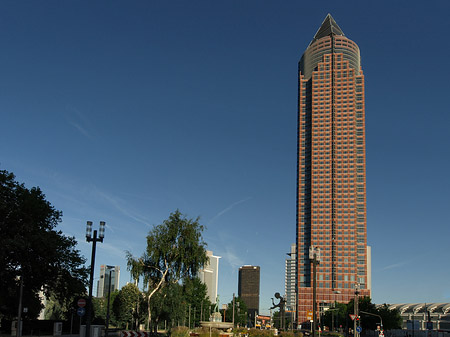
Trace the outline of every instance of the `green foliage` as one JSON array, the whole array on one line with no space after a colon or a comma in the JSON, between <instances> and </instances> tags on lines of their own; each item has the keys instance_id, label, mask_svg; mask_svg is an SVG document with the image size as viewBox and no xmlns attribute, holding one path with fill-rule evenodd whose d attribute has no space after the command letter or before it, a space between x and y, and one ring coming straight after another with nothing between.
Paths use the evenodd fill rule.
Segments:
<instances>
[{"instance_id":1,"label":"green foliage","mask_svg":"<svg viewBox=\"0 0 450 337\"><path fill-rule=\"evenodd\" d=\"M171 330L171 337L189 337L189 328L183 326L179 326L174 328Z\"/></svg>"},{"instance_id":2,"label":"green foliage","mask_svg":"<svg viewBox=\"0 0 450 337\"><path fill-rule=\"evenodd\" d=\"M200 320L207 321L209 320L209 315L210 311L211 303L207 294L207 286L203 283L202 283L198 277L193 278L188 278L183 281L183 295L185 304L191 306L191 315L194 326L199 326Z\"/></svg>"},{"instance_id":3,"label":"green foliage","mask_svg":"<svg viewBox=\"0 0 450 337\"><path fill-rule=\"evenodd\" d=\"M273 330L269 330L259 329L251 328L253 329L248 330L248 333L249 337L273 337L274 335ZM288 337L293 337L293 333L292 336L285 336Z\"/></svg>"},{"instance_id":4,"label":"green foliage","mask_svg":"<svg viewBox=\"0 0 450 337\"><path fill-rule=\"evenodd\" d=\"M85 260L75 248L77 243L73 237L67 237L55 228L61 220L62 213L58 211L46 200L45 196L37 186L30 189L15 181L15 175L6 171L0 171L0 237L2 241L0 248L0 308L0 314L7 318L12 318L17 315L18 295L19 285L18 276L23 275L23 306L28 308L27 318L36 318L41 308L38 292L43 289L47 299L51 295L59 302L62 311L66 313L74 296L85 293L88 271L84 266Z\"/></svg>"},{"instance_id":5,"label":"green foliage","mask_svg":"<svg viewBox=\"0 0 450 337\"><path fill-rule=\"evenodd\" d=\"M44 319L49 320L64 320L64 311L59 302L52 297L50 297L47 301L44 312Z\"/></svg>"},{"instance_id":6,"label":"green foliage","mask_svg":"<svg viewBox=\"0 0 450 337\"><path fill-rule=\"evenodd\" d=\"M390 310L386 304L378 308L372 303L370 297L359 297L359 303L358 308L360 312L360 324L364 330L375 330L377 326L380 322L380 318L378 317L362 313L361 311L368 312L368 313L381 316L383 321L384 330L397 329L401 328L402 319L398 310ZM332 318L334 318L334 327L337 328L340 326L345 327L353 327L353 321L351 320L349 315L354 313L354 302L352 299L348 304L336 303L335 310L330 310L326 311L322 318L324 326L332 327Z\"/></svg>"},{"instance_id":7,"label":"green foliage","mask_svg":"<svg viewBox=\"0 0 450 337\"><path fill-rule=\"evenodd\" d=\"M114 299L112 303L112 311L114 314L115 320L117 325L123 328L126 328L128 322L130 328L136 329L136 320L138 320L138 323L143 323L145 319L146 306L146 302L140 291L138 287L134 284L129 283L123 287L117 294Z\"/></svg>"},{"instance_id":8,"label":"green foliage","mask_svg":"<svg viewBox=\"0 0 450 337\"><path fill-rule=\"evenodd\" d=\"M390 310L387 304L383 305L377 309L378 314L382 317L384 330L401 329L402 325L402 318L399 310L397 309Z\"/></svg>"},{"instance_id":9,"label":"green foliage","mask_svg":"<svg viewBox=\"0 0 450 337\"><path fill-rule=\"evenodd\" d=\"M220 331L216 329L211 329L211 331L210 332L209 328L198 328L193 330L193 332L199 335L199 337L219 337L220 335Z\"/></svg>"},{"instance_id":10,"label":"green foliage","mask_svg":"<svg viewBox=\"0 0 450 337\"><path fill-rule=\"evenodd\" d=\"M203 240L202 235L204 228L199 222L198 218L194 220L187 218L178 210L170 214L169 219L163 221L163 223L154 227L149 233L147 237L147 248L141 258L137 259L132 256L130 252L127 252L127 260L128 270L130 270L134 279L138 280L142 275L144 282L148 287L147 297L148 307L148 320L151 325L152 321L152 308L156 308L151 303L153 296L165 296L161 290L168 285L177 283L182 280L194 278L199 269L203 267L208 260L206 253L206 244Z\"/></svg>"},{"instance_id":11,"label":"green foliage","mask_svg":"<svg viewBox=\"0 0 450 337\"><path fill-rule=\"evenodd\" d=\"M295 337L295 336L294 332L290 331L281 331L279 334L280 337Z\"/></svg>"},{"instance_id":12,"label":"green foliage","mask_svg":"<svg viewBox=\"0 0 450 337\"><path fill-rule=\"evenodd\" d=\"M235 297L235 307L234 305L235 311L235 325L238 326L242 326L240 327L246 326L247 323L248 311L247 307L243 299L239 297ZM224 316L225 316L225 321L228 322L232 322L233 310L233 301L229 302L231 303L228 303L226 312Z\"/></svg>"}]
</instances>

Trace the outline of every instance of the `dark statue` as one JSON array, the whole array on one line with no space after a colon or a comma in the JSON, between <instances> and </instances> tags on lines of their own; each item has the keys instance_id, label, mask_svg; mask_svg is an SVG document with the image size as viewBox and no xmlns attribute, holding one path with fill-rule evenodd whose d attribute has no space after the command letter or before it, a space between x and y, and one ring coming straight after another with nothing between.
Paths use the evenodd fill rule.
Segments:
<instances>
[{"instance_id":1,"label":"dark statue","mask_svg":"<svg viewBox=\"0 0 450 337\"><path fill-rule=\"evenodd\" d=\"M271 297L273 306L270 309L280 308L280 329L283 330L284 330L285 320L285 308L286 300L280 295L281 294L277 292L274 294L275 298L279 299L279 303L277 304L274 303L274 299L272 298Z\"/></svg>"}]
</instances>

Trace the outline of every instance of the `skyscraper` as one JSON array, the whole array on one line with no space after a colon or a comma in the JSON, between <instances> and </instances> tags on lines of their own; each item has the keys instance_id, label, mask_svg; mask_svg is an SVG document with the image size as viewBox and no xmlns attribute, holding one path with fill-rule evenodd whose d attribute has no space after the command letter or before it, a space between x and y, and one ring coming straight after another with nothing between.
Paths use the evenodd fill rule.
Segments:
<instances>
[{"instance_id":1,"label":"skyscraper","mask_svg":"<svg viewBox=\"0 0 450 337\"><path fill-rule=\"evenodd\" d=\"M247 307L249 316L251 322L253 322L256 316L259 312L259 303L260 281L260 266L254 266L246 265L239 268L238 292L238 296L242 298L245 303Z\"/></svg>"},{"instance_id":2,"label":"skyscraper","mask_svg":"<svg viewBox=\"0 0 450 337\"><path fill-rule=\"evenodd\" d=\"M321 249L321 261L317 268L317 302L321 305L336 301L347 302L354 296L355 284L359 284L361 295L371 295L367 280L371 273L367 269L366 202L365 131L364 77L360 63L360 50L354 42L347 38L329 13L299 61L298 96L298 162L297 221L297 245L298 323L306 321L306 310L313 310L313 285L312 262L309 258L309 248L313 246Z\"/></svg>"},{"instance_id":3,"label":"skyscraper","mask_svg":"<svg viewBox=\"0 0 450 337\"><path fill-rule=\"evenodd\" d=\"M289 257L285 262L285 290L286 310L291 311L295 310L296 306L296 244L291 244L290 248L290 252L288 253Z\"/></svg>"},{"instance_id":4,"label":"skyscraper","mask_svg":"<svg viewBox=\"0 0 450 337\"><path fill-rule=\"evenodd\" d=\"M115 290L119 290L120 270L120 266L116 266L100 265L100 273L99 280L97 283L97 297L108 297L108 289L110 286L110 292L113 292ZM111 279L109 278L111 274Z\"/></svg>"},{"instance_id":5,"label":"skyscraper","mask_svg":"<svg viewBox=\"0 0 450 337\"><path fill-rule=\"evenodd\" d=\"M218 284L218 276L219 262L220 256L214 256L212 251L206 251L207 255L209 259L208 263L198 272L198 276L201 281L207 286L207 293L210 301L215 304L217 300Z\"/></svg>"}]
</instances>

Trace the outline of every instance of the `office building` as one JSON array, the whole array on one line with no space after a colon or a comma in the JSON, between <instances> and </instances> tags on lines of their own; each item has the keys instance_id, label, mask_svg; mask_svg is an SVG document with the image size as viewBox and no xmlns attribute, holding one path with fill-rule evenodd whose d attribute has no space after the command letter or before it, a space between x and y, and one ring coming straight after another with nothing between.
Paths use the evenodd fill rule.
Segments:
<instances>
[{"instance_id":1,"label":"office building","mask_svg":"<svg viewBox=\"0 0 450 337\"><path fill-rule=\"evenodd\" d=\"M116 266L100 265L100 273L99 280L97 283L97 297L108 297L108 289L110 285L110 292L117 290L119 290L120 272L120 266Z\"/></svg>"},{"instance_id":2,"label":"office building","mask_svg":"<svg viewBox=\"0 0 450 337\"><path fill-rule=\"evenodd\" d=\"M243 300L247 307L249 316L250 322L254 322L256 316L259 312L259 304L260 282L260 268L261 267L257 266L246 265L239 268L238 292L238 296Z\"/></svg>"},{"instance_id":3,"label":"office building","mask_svg":"<svg viewBox=\"0 0 450 337\"><path fill-rule=\"evenodd\" d=\"M207 255L209 259L208 263L204 267L204 268L199 271L198 276L201 281L207 286L207 293L211 303L215 304L217 300L218 284L218 278L219 262L220 256L214 256L212 251L207 251Z\"/></svg>"},{"instance_id":4,"label":"office building","mask_svg":"<svg viewBox=\"0 0 450 337\"><path fill-rule=\"evenodd\" d=\"M296 307L296 244L291 244L290 248L290 252L288 253L289 257L285 262L285 289L286 311L295 311Z\"/></svg>"},{"instance_id":5,"label":"office building","mask_svg":"<svg viewBox=\"0 0 450 337\"><path fill-rule=\"evenodd\" d=\"M361 66L360 50L356 43L346 37L331 15L327 16L299 61L298 96L298 165L297 216L297 240L298 324L306 320L306 312L313 309L313 269L309 254L310 247L320 248L321 261L317 268L317 303L324 305L330 304L336 300L340 302L347 302L354 297L355 285L359 285L361 296L370 295L368 284L366 221L365 113L364 75Z\"/></svg>"}]
</instances>

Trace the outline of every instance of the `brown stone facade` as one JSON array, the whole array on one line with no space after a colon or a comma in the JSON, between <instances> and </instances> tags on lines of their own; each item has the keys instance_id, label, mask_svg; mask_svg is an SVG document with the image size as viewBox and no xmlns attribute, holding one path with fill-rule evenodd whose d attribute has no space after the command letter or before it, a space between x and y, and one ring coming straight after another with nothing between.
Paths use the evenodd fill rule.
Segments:
<instances>
[{"instance_id":1,"label":"brown stone facade","mask_svg":"<svg viewBox=\"0 0 450 337\"><path fill-rule=\"evenodd\" d=\"M259 312L259 305L260 283L260 266L243 266L239 268L238 293L239 297L241 297L245 303L247 307L250 317L253 322L255 317Z\"/></svg>"},{"instance_id":2,"label":"brown stone facade","mask_svg":"<svg viewBox=\"0 0 450 337\"><path fill-rule=\"evenodd\" d=\"M347 302L354 297L354 287L357 282L360 286L362 295L370 295L367 265L365 130L364 77L360 63L359 47L352 41L345 37L332 19L322 24L335 25L342 34L334 34L332 28L330 34L317 34L303 55L299 65L298 148L297 241L297 273L298 297L297 310L299 324L306 320L306 311L313 308L312 288L313 284L312 264L309 258L309 246L321 248L321 262L317 268L317 306L330 304L335 301Z\"/></svg>"}]
</instances>

